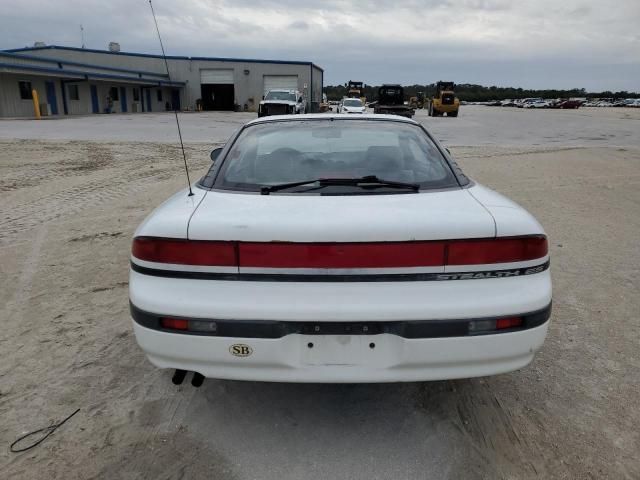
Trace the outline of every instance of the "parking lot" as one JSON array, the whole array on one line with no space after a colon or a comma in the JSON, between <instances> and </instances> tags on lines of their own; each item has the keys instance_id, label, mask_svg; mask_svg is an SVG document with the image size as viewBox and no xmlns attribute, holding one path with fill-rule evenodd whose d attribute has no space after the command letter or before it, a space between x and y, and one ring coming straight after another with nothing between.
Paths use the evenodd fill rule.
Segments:
<instances>
[{"instance_id":1,"label":"parking lot","mask_svg":"<svg viewBox=\"0 0 640 480\"><path fill-rule=\"evenodd\" d=\"M131 235L141 220L168 195L186 185L172 114L108 115L36 121L0 120L0 406L0 470L2 478L213 478L218 479L613 478L640 478L640 410L636 406L640 393L640 279L640 109L604 108L569 110L530 110L464 105L458 118L430 118L421 110L415 117L449 148L469 176L519 202L539 219L549 235L554 286L554 308L548 340L531 365L520 371L489 378L423 383L367 385L276 384L206 380L201 389L171 384L171 373L150 366L134 341L128 309L127 286ZM193 179L204 173L209 163L208 152L256 114L203 112L180 114ZM66 417L79 407L81 411L41 445L25 453L11 454L7 446L22 434Z\"/></svg>"}]
</instances>

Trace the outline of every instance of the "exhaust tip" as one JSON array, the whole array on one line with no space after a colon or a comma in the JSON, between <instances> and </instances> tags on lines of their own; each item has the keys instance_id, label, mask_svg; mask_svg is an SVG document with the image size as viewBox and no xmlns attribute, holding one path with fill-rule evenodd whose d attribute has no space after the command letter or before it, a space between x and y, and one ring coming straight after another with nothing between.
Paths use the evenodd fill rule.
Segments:
<instances>
[{"instance_id":1,"label":"exhaust tip","mask_svg":"<svg viewBox=\"0 0 640 480\"><path fill-rule=\"evenodd\" d=\"M176 385L178 385L182 384L185 378L187 372L184 370L176 369L173 375L172 379L172 383Z\"/></svg>"},{"instance_id":2,"label":"exhaust tip","mask_svg":"<svg viewBox=\"0 0 640 480\"><path fill-rule=\"evenodd\" d=\"M191 384L195 387L199 387L203 384L205 377L201 374L197 372L194 372Z\"/></svg>"}]
</instances>

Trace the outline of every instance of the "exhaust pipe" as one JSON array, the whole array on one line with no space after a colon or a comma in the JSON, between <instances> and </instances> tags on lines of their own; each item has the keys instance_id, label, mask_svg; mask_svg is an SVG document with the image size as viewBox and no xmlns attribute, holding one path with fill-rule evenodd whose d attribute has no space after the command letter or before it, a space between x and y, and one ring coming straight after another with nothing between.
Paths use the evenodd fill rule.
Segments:
<instances>
[{"instance_id":1,"label":"exhaust pipe","mask_svg":"<svg viewBox=\"0 0 640 480\"><path fill-rule=\"evenodd\" d=\"M203 384L205 377L201 374L197 372L194 372L191 384L195 387L199 387Z\"/></svg>"},{"instance_id":2,"label":"exhaust pipe","mask_svg":"<svg viewBox=\"0 0 640 480\"><path fill-rule=\"evenodd\" d=\"M178 385L182 384L185 378L187 372L184 370L176 369L172 378L172 382L173 384Z\"/></svg>"}]
</instances>

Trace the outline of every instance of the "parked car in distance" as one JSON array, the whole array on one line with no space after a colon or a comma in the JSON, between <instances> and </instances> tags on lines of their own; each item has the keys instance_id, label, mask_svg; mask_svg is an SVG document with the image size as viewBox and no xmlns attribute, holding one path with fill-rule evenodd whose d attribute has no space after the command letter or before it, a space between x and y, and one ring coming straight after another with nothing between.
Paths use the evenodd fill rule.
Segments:
<instances>
[{"instance_id":1,"label":"parked car in distance","mask_svg":"<svg viewBox=\"0 0 640 480\"><path fill-rule=\"evenodd\" d=\"M301 92L295 90L277 89L269 91L259 105L258 116L260 117L272 115L301 114L305 113L306 109L306 103Z\"/></svg>"},{"instance_id":2,"label":"parked car in distance","mask_svg":"<svg viewBox=\"0 0 640 480\"><path fill-rule=\"evenodd\" d=\"M154 366L175 369L178 380L189 370L205 377L242 380L331 383L420 381L486 376L526 367L544 341L549 324L552 294L547 236L535 218L516 203L468 178L447 151L418 123L396 115L314 115L264 117L244 125L222 148L212 151L213 164L198 182L167 200L145 219L134 234L129 279L130 304L136 340Z\"/></svg>"},{"instance_id":3,"label":"parked car in distance","mask_svg":"<svg viewBox=\"0 0 640 480\"><path fill-rule=\"evenodd\" d=\"M532 102L540 100L543 100L540 98L525 98L523 99L518 99L516 102L516 107L521 108L525 108L525 106Z\"/></svg>"},{"instance_id":4,"label":"parked car in distance","mask_svg":"<svg viewBox=\"0 0 640 480\"><path fill-rule=\"evenodd\" d=\"M364 114L366 110L366 107L359 98L344 98L340 104L338 108L338 113L345 114Z\"/></svg>"},{"instance_id":5,"label":"parked car in distance","mask_svg":"<svg viewBox=\"0 0 640 480\"><path fill-rule=\"evenodd\" d=\"M549 101L542 99L530 99L527 101L523 102L522 107L525 108L548 108L552 105Z\"/></svg>"},{"instance_id":6,"label":"parked car in distance","mask_svg":"<svg viewBox=\"0 0 640 480\"><path fill-rule=\"evenodd\" d=\"M576 109L581 106L583 102L579 100L569 99L558 99L550 103L550 108L563 109Z\"/></svg>"}]
</instances>

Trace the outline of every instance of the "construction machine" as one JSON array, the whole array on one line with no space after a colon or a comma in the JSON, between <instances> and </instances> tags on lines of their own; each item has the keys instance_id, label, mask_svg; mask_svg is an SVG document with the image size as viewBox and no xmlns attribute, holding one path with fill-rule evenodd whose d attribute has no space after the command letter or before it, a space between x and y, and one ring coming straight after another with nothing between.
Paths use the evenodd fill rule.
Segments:
<instances>
[{"instance_id":1,"label":"construction machine","mask_svg":"<svg viewBox=\"0 0 640 480\"><path fill-rule=\"evenodd\" d=\"M364 83L362 82L353 81L349 80L348 85L348 89L347 98L359 98L364 105L366 102L366 98L364 94Z\"/></svg>"},{"instance_id":2,"label":"construction machine","mask_svg":"<svg viewBox=\"0 0 640 480\"><path fill-rule=\"evenodd\" d=\"M457 117L459 109L460 103L454 92L455 86L454 82L438 81L436 85L436 91L435 95L426 101L429 116L442 116L445 112L448 117Z\"/></svg>"},{"instance_id":3,"label":"construction machine","mask_svg":"<svg viewBox=\"0 0 640 480\"><path fill-rule=\"evenodd\" d=\"M409 118L413 117L415 111L408 102L404 102L404 90L402 86L398 84L383 84L378 91L378 99L374 109L374 114L387 114L403 116Z\"/></svg>"},{"instance_id":4,"label":"construction machine","mask_svg":"<svg viewBox=\"0 0 640 480\"><path fill-rule=\"evenodd\" d=\"M420 91L418 91L416 96L412 96L409 100L409 104L412 108L417 109L421 109L424 107L425 99L424 92Z\"/></svg>"}]
</instances>

